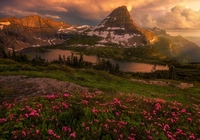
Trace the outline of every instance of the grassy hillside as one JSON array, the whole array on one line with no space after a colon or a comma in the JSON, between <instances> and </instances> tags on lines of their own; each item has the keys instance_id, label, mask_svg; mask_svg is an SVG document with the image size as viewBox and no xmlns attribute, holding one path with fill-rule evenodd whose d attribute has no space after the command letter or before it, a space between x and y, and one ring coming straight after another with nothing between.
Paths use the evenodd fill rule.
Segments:
<instances>
[{"instance_id":1,"label":"grassy hillside","mask_svg":"<svg viewBox=\"0 0 200 140\"><path fill-rule=\"evenodd\" d=\"M88 87L91 91L86 93L77 91L73 93L49 93L44 95L28 98L21 100L1 100L0 105L0 139L78 139L95 139L99 140L106 139L106 140L117 139L196 139L200 138L199 131L200 121L200 94L199 83L194 83L195 87L186 89L181 89L174 86L163 86L133 82L127 74L121 77L115 76L103 71L99 71L91 69L76 69L62 65L51 64L47 66L32 66L28 64L20 63L7 59L0 59L0 75L21 75L31 77L46 77L75 83L82 86ZM9 89L5 89L0 82L0 93L1 99L10 94ZM168 80L165 82L170 82L175 84L181 82ZM97 89L105 93L94 93Z\"/></svg>"}]
</instances>

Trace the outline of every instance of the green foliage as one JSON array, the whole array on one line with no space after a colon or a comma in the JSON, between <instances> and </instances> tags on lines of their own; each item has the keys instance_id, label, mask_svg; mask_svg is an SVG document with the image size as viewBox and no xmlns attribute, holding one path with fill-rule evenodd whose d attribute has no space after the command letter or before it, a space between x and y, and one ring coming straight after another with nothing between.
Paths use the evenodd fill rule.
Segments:
<instances>
[{"instance_id":1,"label":"green foliage","mask_svg":"<svg viewBox=\"0 0 200 140\"><path fill-rule=\"evenodd\" d=\"M168 39L160 37L158 42L156 42L153 46L163 53L167 55L166 56L173 59L173 58L175 59L180 55L180 51L176 45L171 41Z\"/></svg>"},{"instance_id":2,"label":"green foliage","mask_svg":"<svg viewBox=\"0 0 200 140\"><path fill-rule=\"evenodd\" d=\"M111 58L115 60L130 61L138 62L155 63L157 64L162 63L166 64L167 63L172 61L165 55L166 54L160 52L156 47L148 46L143 47L143 46L138 47L134 48L124 48L120 46L114 45L116 46L98 47L83 47L71 46L60 45L56 46L52 46L48 48L52 49L56 49L55 48L71 50L82 53L88 55L96 55L97 57L106 58Z\"/></svg>"},{"instance_id":3,"label":"green foliage","mask_svg":"<svg viewBox=\"0 0 200 140\"><path fill-rule=\"evenodd\" d=\"M73 36L75 37L71 38L64 43L66 45L75 45L75 44L90 45L91 46L97 44L99 40L100 42L101 38L96 36L82 36L76 35L78 36Z\"/></svg>"}]
</instances>

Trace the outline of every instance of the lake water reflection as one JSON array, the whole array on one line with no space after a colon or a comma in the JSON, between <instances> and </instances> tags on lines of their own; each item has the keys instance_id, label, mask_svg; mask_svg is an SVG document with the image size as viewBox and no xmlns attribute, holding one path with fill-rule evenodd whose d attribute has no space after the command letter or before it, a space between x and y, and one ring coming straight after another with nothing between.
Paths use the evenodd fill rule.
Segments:
<instances>
[{"instance_id":1,"label":"lake water reflection","mask_svg":"<svg viewBox=\"0 0 200 140\"><path fill-rule=\"evenodd\" d=\"M118 63L120 67L120 70L126 72L152 72L154 70L168 70L168 67L166 66L161 65L157 65L142 63L130 62L118 61L110 59L106 59L104 60L109 60L111 63L116 64ZM21 53L29 55L32 59L33 58L37 55L38 55L42 56L40 57L49 61L54 61L52 60L58 59L58 57L59 55L63 56L63 55L67 58L69 56L71 56L72 51L67 50L53 49L48 50L49 52L42 53L38 52L37 51L36 53L34 48L28 48L21 51L20 51ZM97 57L95 56L91 56L83 55L84 61L93 62L91 63L96 63L97 59ZM74 52L74 56L75 55L78 53Z\"/></svg>"}]
</instances>

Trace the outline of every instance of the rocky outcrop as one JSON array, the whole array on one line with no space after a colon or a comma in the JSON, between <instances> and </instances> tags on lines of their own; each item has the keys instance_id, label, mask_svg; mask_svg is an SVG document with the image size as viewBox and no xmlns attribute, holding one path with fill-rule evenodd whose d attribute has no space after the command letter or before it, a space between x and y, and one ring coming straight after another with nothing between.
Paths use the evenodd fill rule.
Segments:
<instances>
[{"instance_id":1,"label":"rocky outcrop","mask_svg":"<svg viewBox=\"0 0 200 140\"><path fill-rule=\"evenodd\" d=\"M89 91L88 88L84 87L82 87L73 83L63 81L59 81L54 79L46 78L31 78L24 76L0 76L0 86L6 89L8 89L10 94L7 98L16 99L20 99L34 96L47 94L58 93L73 93L78 91L81 92L87 92Z\"/></svg>"}]
</instances>

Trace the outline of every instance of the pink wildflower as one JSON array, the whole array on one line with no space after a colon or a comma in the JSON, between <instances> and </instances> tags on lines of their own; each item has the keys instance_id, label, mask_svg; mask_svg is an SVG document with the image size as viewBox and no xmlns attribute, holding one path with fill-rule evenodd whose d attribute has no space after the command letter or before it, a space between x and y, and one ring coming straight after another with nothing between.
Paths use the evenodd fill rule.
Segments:
<instances>
[{"instance_id":1,"label":"pink wildflower","mask_svg":"<svg viewBox=\"0 0 200 140\"><path fill-rule=\"evenodd\" d=\"M171 139L173 139L172 135L171 134L167 134L167 137Z\"/></svg>"},{"instance_id":2,"label":"pink wildflower","mask_svg":"<svg viewBox=\"0 0 200 140\"><path fill-rule=\"evenodd\" d=\"M37 135L40 131L39 130L35 130L35 131Z\"/></svg>"},{"instance_id":3,"label":"pink wildflower","mask_svg":"<svg viewBox=\"0 0 200 140\"><path fill-rule=\"evenodd\" d=\"M115 116L120 116L119 112L114 113L117 115Z\"/></svg>"},{"instance_id":4,"label":"pink wildflower","mask_svg":"<svg viewBox=\"0 0 200 140\"><path fill-rule=\"evenodd\" d=\"M128 139L131 140L135 140L135 138L133 138L129 136L128 135Z\"/></svg>"},{"instance_id":5,"label":"pink wildflower","mask_svg":"<svg viewBox=\"0 0 200 140\"><path fill-rule=\"evenodd\" d=\"M70 127L68 126L67 128L68 132L71 132L72 131Z\"/></svg>"},{"instance_id":6,"label":"pink wildflower","mask_svg":"<svg viewBox=\"0 0 200 140\"><path fill-rule=\"evenodd\" d=\"M186 113L186 109L182 109L181 111L182 113Z\"/></svg>"},{"instance_id":7,"label":"pink wildflower","mask_svg":"<svg viewBox=\"0 0 200 140\"><path fill-rule=\"evenodd\" d=\"M100 121L98 119L94 119L94 121L98 123Z\"/></svg>"},{"instance_id":8,"label":"pink wildflower","mask_svg":"<svg viewBox=\"0 0 200 140\"><path fill-rule=\"evenodd\" d=\"M0 123L6 122L8 120L5 118L0 118Z\"/></svg>"},{"instance_id":9,"label":"pink wildflower","mask_svg":"<svg viewBox=\"0 0 200 140\"><path fill-rule=\"evenodd\" d=\"M109 128L108 124L104 124L104 129L106 130L110 129Z\"/></svg>"},{"instance_id":10,"label":"pink wildflower","mask_svg":"<svg viewBox=\"0 0 200 140\"><path fill-rule=\"evenodd\" d=\"M67 131L67 127L65 126L63 126L62 129L62 131L65 131L63 132Z\"/></svg>"},{"instance_id":11,"label":"pink wildflower","mask_svg":"<svg viewBox=\"0 0 200 140\"><path fill-rule=\"evenodd\" d=\"M53 135L54 133L52 129L49 129L48 132L48 134Z\"/></svg>"},{"instance_id":12,"label":"pink wildflower","mask_svg":"<svg viewBox=\"0 0 200 140\"><path fill-rule=\"evenodd\" d=\"M88 105L88 101L86 100L82 100L82 103L86 104L87 105Z\"/></svg>"},{"instance_id":13,"label":"pink wildflower","mask_svg":"<svg viewBox=\"0 0 200 140\"><path fill-rule=\"evenodd\" d=\"M114 98L114 103L117 104L121 104L120 100L118 98Z\"/></svg>"},{"instance_id":14,"label":"pink wildflower","mask_svg":"<svg viewBox=\"0 0 200 140\"><path fill-rule=\"evenodd\" d=\"M70 134L70 137L75 138L76 138L76 132L74 132Z\"/></svg>"},{"instance_id":15,"label":"pink wildflower","mask_svg":"<svg viewBox=\"0 0 200 140\"><path fill-rule=\"evenodd\" d=\"M161 107L162 106L158 103L157 102L154 106L155 108L155 110L159 110Z\"/></svg>"},{"instance_id":16,"label":"pink wildflower","mask_svg":"<svg viewBox=\"0 0 200 140\"><path fill-rule=\"evenodd\" d=\"M192 133L189 137L189 139L195 139L194 133L193 135Z\"/></svg>"},{"instance_id":17,"label":"pink wildflower","mask_svg":"<svg viewBox=\"0 0 200 140\"><path fill-rule=\"evenodd\" d=\"M153 137L149 135L148 138L149 140L153 140Z\"/></svg>"},{"instance_id":18,"label":"pink wildflower","mask_svg":"<svg viewBox=\"0 0 200 140\"><path fill-rule=\"evenodd\" d=\"M54 99L58 96L55 96L55 94L49 94L51 95L46 95L46 98L49 99Z\"/></svg>"},{"instance_id":19,"label":"pink wildflower","mask_svg":"<svg viewBox=\"0 0 200 140\"><path fill-rule=\"evenodd\" d=\"M36 110L32 110L32 112L28 115L31 116L35 116L39 117L39 115Z\"/></svg>"},{"instance_id":20,"label":"pink wildflower","mask_svg":"<svg viewBox=\"0 0 200 140\"><path fill-rule=\"evenodd\" d=\"M149 129L147 132L147 134L150 134L151 133Z\"/></svg>"},{"instance_id":21,"label":"pink wildflower","mask_svg":"<svg viewBox=\"0 0 200 140\"><path fill-rule=\"evenodd\" d=\"M176 129L178 134L182 134L184 132L180 129L178 128Z\"/></svg>"},{"instance_id":22,"label":"pink wildflower","mask_svg":"<svg viewBox=\"0 0 200 140\"><path fill-rule=\"evenodd\" d=\"M166 124L163 129L165 132L169 129L170 129L169 125L167 124Z\"/></svg>"},{"instance_id":23,"label":"pink wildflower","mask_svg":"<svg viewBox=\"0 0 200 140\"><path fill-rule=\"evenodd\" d=\"M66 110L68 107L68 105L67 104L63 102L62 104Z\"/></svg>"},{"instance_id":24,"label":"pink wildflower","mask_svg":"<svg viewBox=\"0 0 200 140\"><path fill-rule=\"evenodd\" d=\"M70 95L68 94L63 94L64 97L68 97Z\"/></svg>"},{"instance_id":25,"label":"pink wildflower","mask_svg":"<svg viewBox=\"0 0 200 140\"><path fill-rule=\"evenodd\" d=\"M83 122L82 125L84 128L86 126L85 122Z\"/></svg>"},{"instance_id":26,"label":"pink wildflower","mask_svg":"<svg viewBox=\"0 0 200 140\"><path fill-rule=\"evenodd\" d=\"M89 131L91 129L88 127L86 127L86 130Z\"/></svg>"},{"instance_id":27,"label":"pink wildflower","mask_svg":"<svg viewBox=\"0 0 200 140\"><path fill-rule=\"evenodd\" d=\"M25 136L26 136L26 132L24 131L22 131L22 135Z\"/></svg>"},{"instance_id":28,"label":"pink wildflower","mask_svg":"<svg viewBox=\"0 0 200 140\"><path fill-rule=\"evenodd\" d=\"M97 109L93 108L92 107L92 111L95 115L96 114L99 112Z\"/></svg>"},{"instance_id":29,"label":"pink wildflower","mask_svg":"<svg viewBox=\"0 0 200 140\"><path fill-rule=\"evenodd\" d=\"M188 121L192 122L192 118L187 118Z\"/></svg>"}]
</instances>

